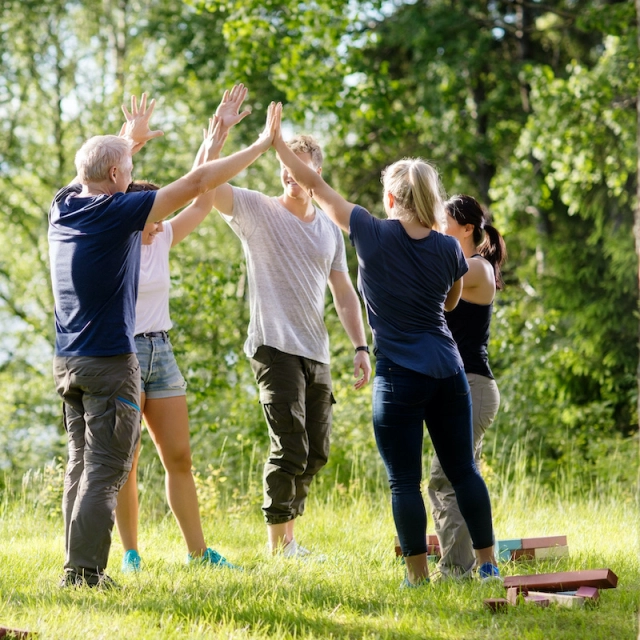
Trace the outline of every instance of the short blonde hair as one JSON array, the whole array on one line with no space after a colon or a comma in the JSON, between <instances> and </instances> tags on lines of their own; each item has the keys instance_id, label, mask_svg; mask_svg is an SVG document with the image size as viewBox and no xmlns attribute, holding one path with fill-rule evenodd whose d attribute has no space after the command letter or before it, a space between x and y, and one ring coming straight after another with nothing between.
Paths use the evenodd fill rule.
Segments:
<instances>
[{"instance_id":1,"label":"short blonde hair","mask_svg":"<svg viewBox=\"0 0 640 640\"><path fill-rule=\"evenodd\" d=\"M309 153L311 157L312 162L315 169L318 169L322 167L323 159L322 151L318 143L313 136L307 135L300 135L293 138L286 143L290 150L297 154L304 153Z\"/></svg>"},{"instance_id":2,"label":"short blonde hair","mask_svg":"<svg viewBox=\"0 0 640 640\"><path fill-rule=\"evenodd\" d=\"M84 143L75 155L75 162L77 173L81 183L85 184L89 182L101 182L109 178L109 169L114 166L121 167L125 160L132 155L130 142L121 137L113 135L105 135L103 136L94 136Z\"/></svg>"},{"instance_id":3,"label":"short blonde hair","mask_svg":"<svg viewBox=\"0 0 640 640\"><path fill-rule=\"evenodd\" d=\"M404 221L418 220L423 226L440 231L445 231L447 225L444 204L445 193L437 171L431 164L420 158L406 158L392 164L383 171L382 178L383 188L394 196L397 218Z\"/></svg>"}]
</instances>

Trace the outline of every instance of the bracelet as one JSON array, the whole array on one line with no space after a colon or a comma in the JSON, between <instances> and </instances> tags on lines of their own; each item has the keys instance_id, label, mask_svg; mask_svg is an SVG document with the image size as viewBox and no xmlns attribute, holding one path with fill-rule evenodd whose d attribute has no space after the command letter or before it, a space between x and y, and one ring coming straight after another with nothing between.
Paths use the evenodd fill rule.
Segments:
<instances>
[{"instance_id":1,"label":"bracelet","mask_svg":"<svg viewBox=\"0 0 640 640\"><path fill-rule=\"evenodd\" d=\"M369 347L366 345L362 345L364 346L359 346L355 348L355 352L358 353L356 352L364 351L369 354L370 352Z\"/></svg>"}]
</instances>

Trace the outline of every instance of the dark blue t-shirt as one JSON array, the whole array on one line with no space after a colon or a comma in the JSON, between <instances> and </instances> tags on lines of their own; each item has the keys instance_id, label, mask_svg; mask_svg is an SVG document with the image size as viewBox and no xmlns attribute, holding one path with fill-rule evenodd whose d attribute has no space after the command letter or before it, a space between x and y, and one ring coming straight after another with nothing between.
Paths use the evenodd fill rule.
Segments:
<instances>
[{"instance_id":1,"label":"dark blue t-shirt","mask_svg":"<svg viewBox=\"0 0 640 640\"><path fill-rule=\"evenodd\" d=\"M52 282L55 304L56 346L55 353L60 356L110 356L136 352L133 339L140 259L141 234L155 198L155 191L85 197L77 197L83 188L78 183L59 190L52 203L49 214L49 248Z\"/></svg>"},{"instance_id":2,"label":"dark blue t-shirt","mask_svg":"<svg viewBox=\"0 0 640 640\"><path fill-rule=\"evenodd\" d=\"M358 288L364 300L376 350L400 366L437 378L446 378L454 375L463 368L462 360L444 317L444 302L452 284L466 273L468 266L459 243L455 238L433 231L423 239L411 239L398 220L379 220L357 205L350 215L350 237L358 256Z\"/></svg>"}]
</instances>

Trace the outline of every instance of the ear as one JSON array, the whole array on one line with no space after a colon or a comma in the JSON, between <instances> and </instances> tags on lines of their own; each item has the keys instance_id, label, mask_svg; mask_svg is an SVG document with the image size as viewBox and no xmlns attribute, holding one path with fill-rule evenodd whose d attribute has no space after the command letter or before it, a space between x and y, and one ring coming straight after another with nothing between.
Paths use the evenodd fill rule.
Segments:
<instances>
[{"instance_id":1,"label":"ear","mask_svg":"<svg viewBox=\"0 0 640 640\"><path fill-rule=\"evenodd\" d=\"M386 201L389 211L390 210L394 207L395 201L394 195L390 192L386 191L385 193Z\"/></svg>"},{"instance_id":2,"label":"ear","mask_svg":"<svg viewBox=\"0 0 640 640\"><path fill-rule=\"evenodd\" d=\"M472 235L474 231L474 226L471 224L466 224L464 228L464 236L467 237Z\"/></svg>"},{"instance_id":3,"label":"ear","mask_svg":"<svg viewBox=\"0 0 640 640\"><path fill-rule=\"evenodd\" d=\"M112 166L109 170L109 180L114 183L116 182L117 176L117 172L118 170L116 166Z\"/></svg>"},{"instance_id":4,"label":"ear","mask_svg":"<svg viewBox=\"0 0 640 640\"><path fill-rule=\"evenodd\" d=\"M317 171L318 175L321 175L322 173L322 167L318 167L316 170L316 173Z\"/></svg>"}]
</instances>

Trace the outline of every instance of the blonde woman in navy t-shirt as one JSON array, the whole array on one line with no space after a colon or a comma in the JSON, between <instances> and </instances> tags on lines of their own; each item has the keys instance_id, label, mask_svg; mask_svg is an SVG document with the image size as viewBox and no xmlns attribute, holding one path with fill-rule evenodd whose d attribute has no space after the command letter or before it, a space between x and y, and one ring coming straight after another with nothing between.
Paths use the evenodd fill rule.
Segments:
<instances>
[{"instance_id":1,"label":"blonde woman in navy t-shirt","mask_svg":"<svg viewBox=\"0 0 640 640\"><path fill-rule=\"evenodd\" d=\"M277 131L273 144L281 160L295 180L311 195L338 226L349 233L358 255L358 286L365 303L377 358L373 395L373 421L377 445L388 473L392 496L392 510L407 570L403 586L413 587L428 581L426 533L427 516L421 492L423 430L425 423L444 470L455 490L461 511L469 529L478 561L480 578L499 577L493 550L494 539L489 494L474 462L470 393L461 358L444 318L444 311L455 307L462 289L462 278L468 267L458 241L435 230L446 225L439 178L432 166L419 159L404 159L389 166L384 173L384 206L388 219L380 220L358 205L348 202L293 154Z\"/></svg>"}]
</instances>

